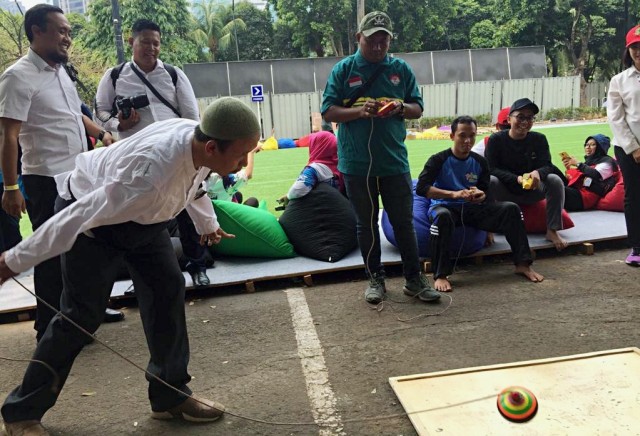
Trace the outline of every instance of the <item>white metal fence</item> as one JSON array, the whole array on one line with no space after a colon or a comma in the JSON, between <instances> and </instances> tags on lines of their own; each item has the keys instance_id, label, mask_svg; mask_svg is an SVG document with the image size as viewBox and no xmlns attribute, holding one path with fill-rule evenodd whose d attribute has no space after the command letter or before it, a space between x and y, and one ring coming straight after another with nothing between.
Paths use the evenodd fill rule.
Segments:
<instances>
[{"instance_id":1,"label":"white metal fence","mask_svg":"<svg viewBox=\"0 0 640 436\"><path fill-rule=\"evenodd\" d=\"M537 103L543 113L556 108L578 107L580 103L580 78L576 77L565 77L474 82L462 82L446 84L424 85L420 87L424 100L424 117L448 117L464 114L474 116L489 114L494 118L502 107L508 106L518 98L527 97ZM322 98L321 92L310 92L306 93L282 94L266 93L263 103L251 103L251 95L235 96L252 107L261 120L264 138L270 136L273 128L277 138L298 138L311 133L311 113L319 112ZM587 101L590 107L599 107L605 94L606 85L602 83L594 83L587 86ZM201 111L218 97L208 97L198 99Z\"/></svg>"}]
</instances>

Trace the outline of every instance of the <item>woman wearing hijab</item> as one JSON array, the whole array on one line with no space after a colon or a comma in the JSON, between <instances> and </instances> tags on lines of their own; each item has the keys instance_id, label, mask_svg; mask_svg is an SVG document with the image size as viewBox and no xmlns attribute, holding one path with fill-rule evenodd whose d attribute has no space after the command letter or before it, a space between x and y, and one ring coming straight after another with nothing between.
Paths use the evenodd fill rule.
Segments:
<instances>
[{"instance_id":1,"label":"woman wearing hijab","mask_svg":"<svg viewBox=\"0 0 640 436\"><path fill-rule=\"evenodd\" d=\"M626 263L631 266L640 266L640 26L635 26L626 34L626 45L623 57L623 63L626 69L612 78L609 86L607 102L607 116L614 138L614 146L615 155L623 177L625 188L624 210L629 243L632 247L632 251L626 259Z\"/></svg>"},{"instance_id":2,"label":"woman wearing hijab","mask_svg":"<svg viewBox=\"0 0 640 436\"><path fill-rule=\"evenodd\" d=\"M323 131L311 135L309 147L309 161L289 190L287 195L280 200L286 205L291 200L300 198L306 196L318 183L326 183L344 193L344 187L342 174L337 169L338 160L337 153L337 141L336 136L329 132Z\"/></svg>"},{"instance_id":3,"label":"woman wearing hijab","mask_svg":"<svg viewBox=\"0 0 640 436\"><path fill-rule=\"evenodd\" d=\"M593 209L596 205L599 199L607 194L617 182L617 177L613 177L618 170L616 162L606 153L610 147L610 138L602 134L598 134L587 137L584 146L585 151L584 162L579 162L573 157L569 156L563 157L563 163L567 171L568 185L565 189L565 209L569 211L577 211Z\"/></svg>"}]
</instances>

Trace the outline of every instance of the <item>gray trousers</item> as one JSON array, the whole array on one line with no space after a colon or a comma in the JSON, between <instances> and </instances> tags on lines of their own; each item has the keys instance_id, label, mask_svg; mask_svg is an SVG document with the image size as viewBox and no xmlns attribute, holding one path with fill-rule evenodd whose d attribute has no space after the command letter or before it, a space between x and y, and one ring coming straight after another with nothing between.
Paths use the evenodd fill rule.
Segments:
<instances>
[{"instance_id":1,"label":"gray trousers","mask_svg":"<svg viewBox=\"0 0 640 436\"><path fill-rule=\"evenodd\" d=\"M522 193L516 194L507 189L505 185L494 176L491 176L490 185L490 198L497 201L510 201L520 205L523 204L532 204L546 198L546 217L548 230L562 230L562 211L564 207L565 197L564 184L561 178L557 175L553 174L549 174L544 182L542 180L536 190L522 190Z\"/></svg>"}]
</instances>

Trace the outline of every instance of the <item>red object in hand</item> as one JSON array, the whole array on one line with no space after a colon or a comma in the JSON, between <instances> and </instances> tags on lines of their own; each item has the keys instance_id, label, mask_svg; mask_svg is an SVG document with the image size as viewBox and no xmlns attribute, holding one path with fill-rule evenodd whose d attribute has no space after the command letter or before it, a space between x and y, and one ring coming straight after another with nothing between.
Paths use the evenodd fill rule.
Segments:
<instances>
[{"instance_id":1,"label":"red object in hand","mask_svg":"<svg viewBox=\"0 0 640 436\"><path fill-rule=\"evenodd\" d=\"M396 106L396 102L394 101L390 101L380 108L377 112L377 116L382 116L392 111Z\"/></svg>"}]
</instances>

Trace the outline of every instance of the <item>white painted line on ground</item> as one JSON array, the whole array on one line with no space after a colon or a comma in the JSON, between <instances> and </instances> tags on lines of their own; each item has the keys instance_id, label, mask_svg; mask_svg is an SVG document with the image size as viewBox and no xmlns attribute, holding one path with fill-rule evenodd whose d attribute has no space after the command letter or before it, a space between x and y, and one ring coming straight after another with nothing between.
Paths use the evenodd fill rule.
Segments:
<instances>
[{"instance_id":1,"label":"white painted line on ground","mask_svg":"<svg viewBox=\"0 0 640 436\"><path fill-rule=\"evenodd\" d=\"M298 347L298 351L306 383L308 397L311 403L314 421L321 426L319 434L323 436L336 435L344 435L340 414L336 410L336 398L329 382L328 370L325 364L322 347L319 339L302 288L285 290L289 304Z\"/></svg>"}]
</instances>

